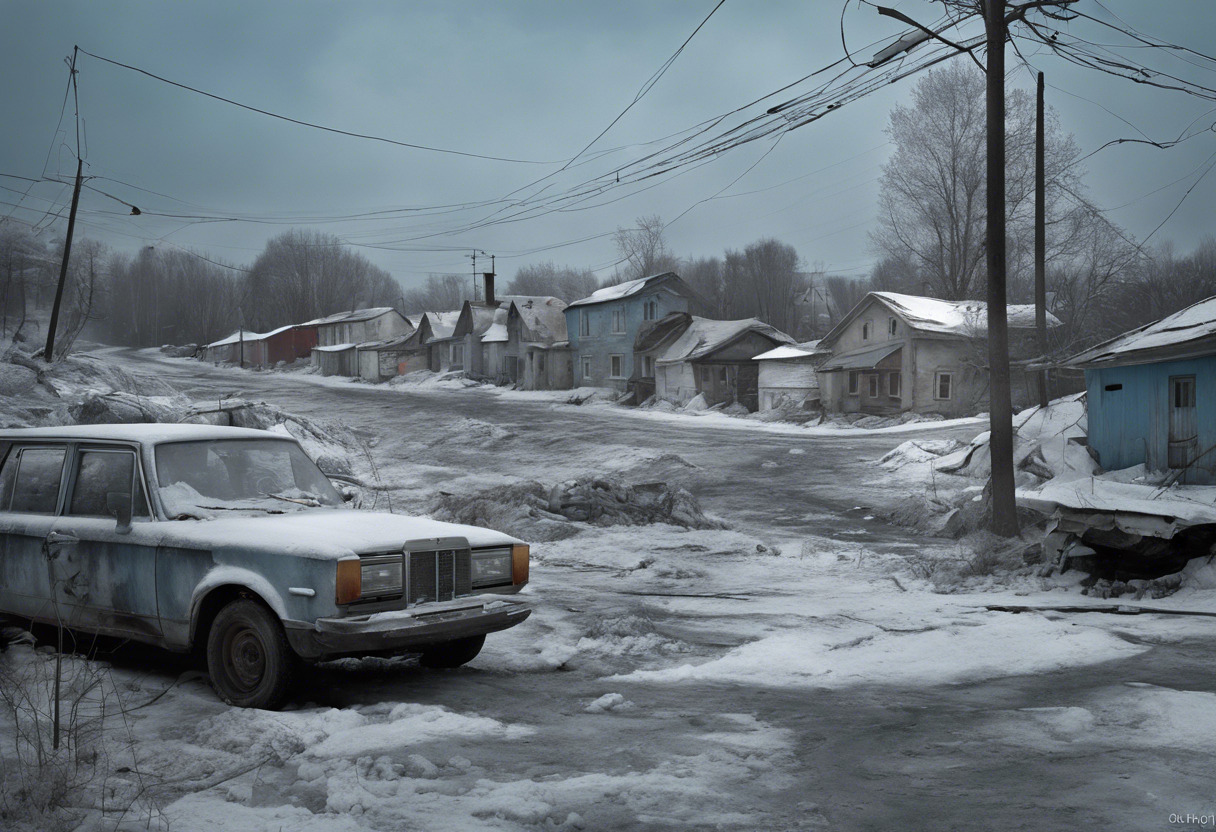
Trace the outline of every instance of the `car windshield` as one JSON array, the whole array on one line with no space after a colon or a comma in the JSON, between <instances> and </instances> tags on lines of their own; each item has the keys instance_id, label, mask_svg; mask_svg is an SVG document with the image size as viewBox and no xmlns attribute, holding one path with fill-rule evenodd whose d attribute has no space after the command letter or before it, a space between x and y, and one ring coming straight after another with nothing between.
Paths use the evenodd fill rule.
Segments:
<instances>
[{"instance_id":1,"label":"car windshield","mask_svg":"<svg viewBox=\"0 0 1216 832\"><path fill-rule=\"evenodd\" d=\"M240 512L278 514L315 508L342 506L342 498L317 466L294 441L269 439L237 439L158 444L155 457L159 493L167 514L170 518L202 518L215 516L219 512Z\"/></svg>"}]
</instances>

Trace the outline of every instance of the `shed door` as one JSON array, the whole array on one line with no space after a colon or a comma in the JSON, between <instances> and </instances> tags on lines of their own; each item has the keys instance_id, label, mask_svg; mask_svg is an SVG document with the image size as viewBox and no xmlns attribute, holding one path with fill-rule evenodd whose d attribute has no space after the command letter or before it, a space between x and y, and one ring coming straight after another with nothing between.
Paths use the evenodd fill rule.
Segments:
<instances>
[{"instance_id":1,"label":"shed door","mask_svg":"<svg viewBox=\"0 0 1216 832\"><path fill-rule=\"evenodd\" d=\"M755 412L758 408L758 384L759 366L743 365L738 368L736 380L737 386L736 393L737 401L744 405L749 411Z\"/></svg>"},{"instance_id":2,"label":"shed door","mask_svg":"<svg viewBox=\"0 0 1216 832\"><path fill-rule=\"evenodd\" d=\"M1177 376L1169 378L1170 398L1168 448L1168 467L1176 469L1184 468L1194 460L1197 444L1196 381L1194 375L1188 376Z\"/></svg>"}]
</instances>

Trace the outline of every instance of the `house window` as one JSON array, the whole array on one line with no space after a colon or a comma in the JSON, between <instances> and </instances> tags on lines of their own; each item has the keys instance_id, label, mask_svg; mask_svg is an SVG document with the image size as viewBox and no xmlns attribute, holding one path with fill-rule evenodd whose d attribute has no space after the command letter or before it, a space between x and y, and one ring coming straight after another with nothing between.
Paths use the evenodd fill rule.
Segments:
<instances>
[{"instance_id":1,"label":"house window","mask_svg":"<svg viewBox=\"0 0 1216 832\"><path fill-rule=\"evenodd\" d=\"M898 399L901 395L901 374L898 372L889 373L888 380L888 396Z\"/></svg>"},{"instance_id":2,"label":"house window","mask_svg":"<svg viewBox=\"0 0 1216 832\"><path fill-rule=\"evenodd\" d=\"M934 398L938 400L948 400L952 398L952 373L944 373L940 372L935 375L935 381Z\"/></svg>"},{"instance_id":3,"label":"house window","mask_svg":"<svg viewBox=\"0 0 1216 832\"><path fill-rule=\"evenodd\" d=\"M856 371L850 371L848 374L848 391L849 395L858 395L859 391L859 381L860 373Z\"/></svg>"},{"instance_id":4,"label":"house window","mask_svg":"<svg viewBox=\"0 0 1216 832\"><path fill-rule=\"evenodd\" d=\"M584 310L580 310L579 315L579 332L580 336L589 336L590 334L589 318L588 313Z\"/></svg>"},{"instance_id":5,"label":"house window","mask_svg":"<svg viewBox=\"0 0 1216 832\"><path fill-rule=\"evenodd\" d=\"M582 358L582 377L589 380L592 376L592 360L590 356L586 356Z\"/></svg>"},{"instance_id":6,"label":"house window","mask_svg":"<svg viewBox=\"0 0 1216 832\"><path fill-rule=\"evenodd\" d=\"M877 398L879 389L878 376L877 374L872 374L868 376L868 394L870 398Z\"/></svg>"},{"instance_id":7,"label":"house window","mask_svg":"<svg viewBox=\"0 0 1216 832\"><path fill-rule=\"evenodd\" d=\"M718 379L720 384L725 385L727 382L727 369L724 365L718 368Z\"/></svg>"},{"instance_id":8,"label":"house window","mask_svg":"<svg viewBox=\"0 0 1216 832\"><path fill-rule=\"evenodd\" d=\"M463 344L452 344L451 349L451 365L455 368L462 368L463 364Z\"/></svg>"},{"instance_id":9,"label":"house window","mask_svg":"<svg viewBox=\"0 0 1216 832\"><path fill-rule=\"evenodd\" d=\"M709 367L701 367L701 381L703 387L707 387L710 383L711 379L711 375Z\"/></svg>"},{"instance_id":10,"label":"house window","mask_svg":"<svg viewBox=\"0 0 1216 832\"><path fill-rule=\"evenodd\" d=\"M623 377L623 355L610 355L610 377L619 379Z\"/></svg>"},{"instance_id":11,"label":"house window","mask_svg":"<svg viewBox=\"0 0 1216 832\"><path fill-rule=\"evenodd\" d=\"M652 378L654 377L654 360L653 356L647 355L643 359L643 365L644 369L643 373L643 377Z\"/></svg>"},{"instance_id":12,"label":"house window","mask_svg":"<svg viewBox=\"0 0 1216 832\"><path fill-rule=\"evenodd\" d=\"M1195 377L1191 376L1171 377L1173 408L1195 408Z\"/></svg>"},{"instance_id":13,"label":"house window","mask_svg":"<svg viewBox=\"0 0 1216 832\"><path fill-rule=\"evenodd\" d=\"M863 323L862 332L862 340L869 340L870 336L871 327L871 323L867 321Z\"/></svg>"},{"instance_id":14,"label":"house window","mask_svg":"<svg viewBox=\"0 0 1216 832\"><path fill-rule=\"evenodd\" d=\"M617 334L623 334L626 332L625 313L624 309L614 309L612 312L612 333Z\"/></svg>"},{"instance_id":15,"label":"house window","mask_svg":"<svg viewBox=\"0 0 1216 832\"><path fill-rule=\"evenodd\" d=\"M657 319L657 314L658 308L657 299L646 300L644 304L644 320L651 321Z\"/></svg>"},{"instance_id":16,"label":"house window","mask_svg":"<svg viewBox=\"0 0 1216 832\"><path fill-rule=\"evenodd\" d=\"M892 337L896 336L897 332L897 320L894 316L889 318L888 330L889 336Z\"/></svg>"}]
</instances>

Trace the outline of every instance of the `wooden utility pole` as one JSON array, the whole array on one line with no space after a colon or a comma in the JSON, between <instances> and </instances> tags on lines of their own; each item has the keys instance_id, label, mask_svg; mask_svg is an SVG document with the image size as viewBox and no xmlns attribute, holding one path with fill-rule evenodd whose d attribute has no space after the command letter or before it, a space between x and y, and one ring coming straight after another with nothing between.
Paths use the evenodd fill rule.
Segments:
<instances>
[{"instance_id":1,"label":"wooden utility pole","mask_svg":"<svg viewBox=\"0 0 1216 832\"><path fill-rule=\"evenodd\" d=\"M1035 161L1036 165L1035 184L1035 300L1038 355L1041 362L1048 353L1045 263L1045 171L1044 73L1037 72L1037 108ZM1049 403L1048 375L1046 367L1038 371L1039 404L1045 408Z\"/></svg>"},{"instance_id":2,"label":"wooden utility pole","mask_svg":"<svg viewBox=\"0 0 1216 832\"><path fill-rule=\"evenodd\" d=\"M82 182L82 161L78 156L78 164L60 272L49 323L43 359L48 362L53 361L55 337L65 284L71 249L78 203Z\"/></svg>"},{"instance_id":3,"label":"wooden utility pole","mask_svg":"<svg viewBox=\"0 0 1216 832\"><path fill-rule=\"evenodd\" d=\"M1007 319L1006 266L1005 97L1005 44L1008 30L1004 0L984 0L987 51L986 81L987 217L987 329L989 345L990 385L990 427L992 532L1004 536L1018 535L1013 460L1013 431Z\"/></svg>"}]
</instances>

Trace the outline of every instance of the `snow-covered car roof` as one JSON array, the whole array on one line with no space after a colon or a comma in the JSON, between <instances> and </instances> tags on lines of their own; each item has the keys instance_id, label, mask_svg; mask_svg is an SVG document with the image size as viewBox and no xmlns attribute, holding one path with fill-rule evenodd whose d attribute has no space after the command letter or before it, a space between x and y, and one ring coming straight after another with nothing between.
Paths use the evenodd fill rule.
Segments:
<instances>
[{"instance_id":1,"label":"snow-covered car roof","mask_svg":"<svg viewBox=\"0 0 1216 832\"><path fill-rule=\"evenodd\" d=\"M1196 303L1178 312L1099 344L1073 357L1066 364L1075 367L1140 363L1146 361L1189 358L1216 354L1216 296Z\"/></svg>"},{"instance_id":2,"label":"snow-covered car roof","mask_svg":"<svg viewBox=\"0 0 1216 832\"><path fill-rule=\"evenodd\" d=\"M157 444L166 442L244 439L291 439L280 433L255 429L210 425L188 424L140 423L134 424L84 425L0 430L0 441L12 441L33 439L74 441L109 440Z\"/></svg>"}]
</instances>

